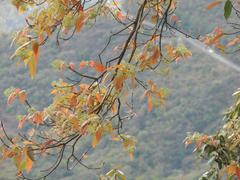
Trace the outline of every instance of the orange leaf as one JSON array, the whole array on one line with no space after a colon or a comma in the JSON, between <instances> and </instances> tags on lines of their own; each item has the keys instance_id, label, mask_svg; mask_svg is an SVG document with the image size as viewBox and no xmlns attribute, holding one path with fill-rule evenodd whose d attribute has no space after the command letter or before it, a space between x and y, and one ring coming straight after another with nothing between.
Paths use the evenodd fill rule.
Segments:
<instances>
[{"instance_id":1,"label":"orange leaf","mask_svg":"<svg viewBox=\"0 0 240 180\"><path fill-rule=\"evenodd\" d=\"M93 138L92 142L92 146L94 149L99 142L102 136L103 129L100 125L100 128L99 126L96 132L94 137Z\"/></svg>"},{"instance_id":2,"label":"orange leaf","mask_svg":"<svg viewBox=\"0 0 240 180\"><path fill-rule=\"evenodd\" d=\"M112 105L111 107L112 113L116 113L117 111L116 104L115 103L113 104Z\"/></svg>"},{"instance_id":3,"label":"orange leaf","mask_svg":"<svg viewBox=\"0 0 240 180\"><path fill-rule=\"evenodd\" d=\"M94 99L92 95L90 94L87 98L87 105L91 107L92 106L94 105Z\"/></svg>"},{"instance_id":4,"label":"orange leaf","mask_svg":"<svg viewBox=\"0 0 240 180\"><path fill-rule=\"evenodd\" d=\"M231 164L233 165L229 165L226 170L228 175L231 176L235 174L236 174L237 168L236 164Z\"/></svg>"},{"instance_id":5,"label":"orange leaf","mask_svg":"<svg viewBox=\"0 0 240 180\"><path fill-rule=\"evenodd\" d=\"M22 160L22 156L21 153L17 153L14 157L14 159L17 169L20 170Z\"/></svg>"},{"instance_id":6,"label":"orange leaf","mask_svg":"<svg viewBox=\"0 0 240 180\"><path fill-rule=\"evenodd\" d=\"M94 67L97 72L104 72L106 69L104 65L103 67L103 65L99 63L95 63L95 67Z\"/></svg>"},{"instance_id":7,"label":"orange leaf","mask_svg":"<svg viewBox=\"0 0 240 180\"><path fill-rule=\"evenodd\" d=\"M73 131L74 130L78 130L79 128L78 120L73 114L70 118L70 120L69 120L72 126Z\"/></svg>"},{"instance_id":8,"label":"orange leaf","mask_svg":"<svg viewBox=\"0 0 240 180\"><path fill-rule=\"evenodd\" d=\"M21 129L22 129L23 126L25 122L26 118L24 115L19 123L18 128Z\"/></svg>"},{"instance_id":9,"label":"orange leaf","mask_svg":"<svg viewBox=\"0 0 240 180\"><path fill-rule=\"evenodd\" d=\"M114 82L114 86L117 91L120 91L122 89L123 85L124 78L122 77L117 77L115 78L113 84Z\"/></svg>"},{"instance_id":10,"label":"orange leaf","mask_svg":"<svg viewBox=\"0 0 240 180\"><path fill-rule=\"evenodd\" d=\"M28 174L31 170L33 165L33 162L31 158L27 155L26 156L26 167L25 168ZM26 152L26 154L27 154L27 153Z\"/></svg>"},{"instance_id":11,"label":"orange leaf","mask_svg":"<svg viewBox=\"0 0 240 180\"><path fill-rule=\"evenodd\" d=\"M88 121L83 122L81 126L81 133L83 134L87 133L87 128L90 123L91 123L88 119Z\"/></svg>"},{"instance_id":12,"label":"orange leaf","mask_svg":"<svg viewBox=\"0 0 240 180\"><path fill-rule=\"evenodd\" d=\"M24 104L26 99L26 95L27 96L25 91L23 90L19 92L18 95L18 96L20 103Z\"/></svg>"},{"instance_id":13,"label":"orange leaf","mask_svg":"<svg viewBox=\"0 0 240 180\"><path fill-rule=\"evenodd\" d=\"M207 9L209 10L221 4L221 1L215 1L211 3L207 6Z\"/></svg>"},{"instance_id":14,"label":"orange leaf","mask_svg":"<svg viewBox=\"0 0 240 180\"><path fill-rule=\"evenodd\" d=\"M14 92L12 93L8 96L7 104L10 105L13 103L16 98L16 93Z\"/></svg>"},{"instance_id":15,"label":"orange leaf","mask_svg":"<svg viewBox=\"0 0 240 180\"><path fill-rule=\"evenodd\" d=\"M152 96L149 90L147 93L146 91L146 94L148 98L148 112L151 112L153 107L152 98Z\"/></svg>"},{"instance_id":16,"label":"orange leaf","mask_svg":"<svg viewBox=\"0 0 240 180\"><path fill-rule=\"evenodd\" d=\"M75 26L76 28L76 32L80 32L82 28L82 27L84 24L84 18L85 20L83 13L80 13L80 14L76 20Z\"/></svg>"},{"instance_id":17,"label":"orange leaf","mask_svg":"<svg viewBox=\"0 0 240 180\"><path fill-rule=\"evenodd\" d=\"M122 21L125 20L125 17L121 11L118 11L117 14L117 18Z\"/></svg>"},{"instance_id":18,"label":"orange leaf","mask_svg":"<svg viewBox=\"0 0 240 180\"><path fill-rule=\"evenodd\" d=\"M240 41L240 37L238 37L232 40L226 45L227 47L235 45L236 43Z\"/></svg>"},{"instance_id":19,"label":"orange leaf","mask_svg":"<svg viewBox=\"0 0 240 180\"><path fill-rule=\"evenodd\" d=\"M172 16L171 17L171 21L175 22L176 24L179 20L178 16L174 15Z\"/></svg>"},{"instance_id":20,"label":"orange leaf","mask_svg":"<svg viewBox=\"0 0 240 180\"><path fill-rule=\"evenodd\" d=\"M41 44L44 42L44 35L43 34L39 34L38 40L40 45Z\"/></svg>"},{"instance_id":21,"label":"orange leaf","mask_svg":"<svg viewBox=\"0 0 240 180\"><path fill-rule=\"evenodd\" d=\"M160 52L159 47L154 47L153 49L153 53L151 57L150 58L151 63L152 65L156 64L158 60L160 57Z\"/></svg>"},{"instance_id":22,"label":"orange leaf","mask_svg":"<svg viewBox=\"0 0 240 180\"><path fill-rule=\"evenodd\" d=\"M36 112L34 116L35 121L37 125L41 124L44 120L44 112Z\"/></svg>"},{"instance_id":23,"label":"orange leaf","mask_svg":"<svg viewBox=\"0 0 240 180\"><path fill-rule=\"evenodd\" d=\"M87 62L85 61L81 61L79 65L79 69L81 70L83 68L87 65Z\"/></svg>"},{"instance_id":24,"label":"orange leaf","mask_svg":"<svg viewBox=\"0 0 240 180\"><path fill-rule=\"evenodd\" d=\"M38 63L39 55L39 44L36 42L32 42L32 45L33 55L36 65Z\"/></svg>"},{"instance_id":25,"label":"orange leaf","mask_svg":"<svg viewBox=\"0 0 240 180\"><path fill-rule=\"evenodd\" d=\"M98 92L96 95L96 100L97 98L98 102L101 102L102 101L102 97Z\"/></svg>"},{"instance_id":26,"label":"orange leaf","mask_svg":"<svg viewBox=\"0 0 240 180\"><path fill-rule=\"evenodd\" d=\"M212 39L210 44L208 45L212 45L217 43L224 35L223 31L222 33L220 33L217 35Z\"/></svg>"},{"instance_id":27,"label":"orange leaf","mask_svg":"<svg viewBox=\"0 0 240 180\"><path fill-rule=\"evenodd\" d=\"M74 95L70 98L69 103L71 107L74 107L78 104L77 97L78 96Z\"/></svg>"}]
</instances>

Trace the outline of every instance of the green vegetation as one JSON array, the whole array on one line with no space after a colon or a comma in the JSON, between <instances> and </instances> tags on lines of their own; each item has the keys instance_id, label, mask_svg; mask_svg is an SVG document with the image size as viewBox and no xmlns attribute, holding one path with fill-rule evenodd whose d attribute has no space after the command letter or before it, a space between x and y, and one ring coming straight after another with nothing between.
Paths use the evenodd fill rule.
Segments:
<instances>
[{"instance_id":1,"label":"green vegetation","mask_svg":"<svg viewBox=\"0 0 240 180\"><path fill-rule=\"evenodd\" d=\"M130 160L126 153L118 148L121 146L119 142L113 142L108 139L101 141L97 148L91 151L89 159L86 160L86 164L100 165L105 162L104 167L100 170L89 170L81 166L77 166L73 171L66 171L66 164L62 164L58 169L62 169L53 173L49 179L61 179L65 180L76 179L96 179L96 174L102 174L111 168L120 167L125 173L128 179L136 179L140 180L149 179L165 179L170 180L177 179L196 179L205 169L201 162L196 162L195 158L192 154L192 149L185 149L183 142L187 132L199 131L205 133L213 132L223 124L222 115L224 111L232 102L231 95L238 87L240 74L212 59L187 44L194 55L190 58L168 66L162 65L156 74L145 73L141 76L149 76L149 79L153 80L162 87L168 88L169 94L165 106L155 109L150 113L147 111L146 100L142 95L137 96L136 117L124 124L124 130L135 136L138 141L134 159ZM0 41L0 52L1 56L0 67L0 92L11 86L28 89L31 104L39 108L43 107L51 103L49 93L51 89L50 83L60 77L64 78L64 73L60 72L53 72L50 63L54 59L63 59L69 62L78 63L80 59L95 59L109 33L105 28L114 28L113 24L100 21L96 26L88 31L84 31L70 41L63 42L58 49L53 40L47 44L47 48L41 49L41 60L38 66L38 72L34 81L31 80L26 69L23 65L16 69L16 63L12 62L9 58L13 51L9 48L11 40L11 35L5 33L1 34ZM201 13L209 17L205 18L198 15L192 15L188 22L184 21L182 26L193 30L196 34L209 32L215 24L211 27L206 25L219 14L209 13L211 16ZM6 108L6 99L1 93L0 98L0 116L4 121L10 131L15 132L16 126L15 113L23 113L23 110L15 105ZM203 9L206 1L197 1L191 2L184 0L179 11L179 16L186 20L186 16L190 14L190 7L199 7L199 10L193 9L193 14L198 14L197 12ZM10 164L0 164L2 170L0 174L0 179L15 179L15 171ZM88 146L89 138L87 138L78 146L80 153L82 148ZM38 165L46 167L50 166L50 162L45 160ZM68 73L66 77L76 78ZM232 55L228 57L237 58ZM222 22L220 20L215 23ZM111 145L106 146L107 143Z\"/></svg>"}]
</instances>

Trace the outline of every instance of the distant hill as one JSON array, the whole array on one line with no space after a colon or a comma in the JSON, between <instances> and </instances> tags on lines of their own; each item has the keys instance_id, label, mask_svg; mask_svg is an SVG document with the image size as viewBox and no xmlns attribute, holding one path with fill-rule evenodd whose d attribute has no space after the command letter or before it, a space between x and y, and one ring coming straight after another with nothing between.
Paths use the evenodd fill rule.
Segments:
<instances>
[{"instance_id":1,"label":"distant hill","mask_svg":"<svg viewBox=\"0 0 240 180\"><path fill-rule=\"evenodd\" d=\"M8 2L4 1L0 1L0 31L3 32L10 32L20 27L24 24L24 18L23 16L19 16L17 11L15 7L12 5L11 4L9 0L6 1Z\"/></svg>"},{"instance_id":2,"label":"distant hill","mask_svg":"<svg viewBox=\"0 0 240 180\"><path fill-rule=\"evenodd\" d=\"M66 164L64 164L49 179L55 180L96 179L96 174L100 173L111 167L115 167L119 165L123 165L123 171L126 172L128 179L133 180L162 180L194 180L203 171L201 163L196 162L192 154L192 149L185 149L182 143L187 131L195 131L208 132L215 131L222 123L222 115L225 109L230 105L232 100L231 95L240 85L240 74L219 63L196 49L189 46L193 53L193 57L189 59L174 63L167 67L161 67L155 75L149 74L142 74L143 78L146 77L157 81L159 86L168 88L170 94L165 106L159 109L155 109L150 113L147 112L146 99L139 98L136 108L137 116L132 120L126 123L124 129L131 134L135 135L138 141L135 157L133 161L129 160L127 154L120 149L121 144L112 142L107 138L98 145L95 151L93 151L86 163L91 164L106 162L103 170L97 171L92 171L80 166L70 172L66 170ZM9 19L0 25L4 33L0 37L0 54L1 58L0 63L0 92L10 86L15 86L26 89L29 94L31 104L36 105L40 108L51 102L51 97L45 93L51 90L50 82L64 76L51 70L50 63L52 59L59 58L63 59L69 62L74 62L78 63L81 59L94 59L109 35L109 30L114 29L114 25L108 22L100 21L95 27L83 32L69 41L63 42L58 49L53 38L44 49L41 49L41 57L36 78L33 82L29 77L27 71L24 67L16 68L16 62L8 59L13 51L9 46L11 40L10 36L7 32L20 26L17 14L15 9L6 4L4 6L0 5L0 17L4 19L10 11ZM207 23L211 17L207 20L197 15L200 10L206 5L207 0L202 1L196 0L191 1L183 0L186 6L182 6L179 13L184 17L194 12L196 17L186 18L186 22L182 22L191 28L190 24L194 23L194 28L203 21L201 32L207 32L211 27L207 27ZM0 117L5 123L10 130L14 131L17 123L15 119L16 112L21 112L22 109L15 105L11 107L6 107L6 99L0 93ZM12 166L1 164L1 168L0 179L7 179L11 180L15 179ZM165 68L170 69L170 74L163 76ZM79 153L83 150L86 144L80 144L79 149ZM50 167L50 161L45 160L44 167ZM196 6L198 10L190 8ZM207 15L201 11L205 18Z\"/></svg>"}]
</instances>

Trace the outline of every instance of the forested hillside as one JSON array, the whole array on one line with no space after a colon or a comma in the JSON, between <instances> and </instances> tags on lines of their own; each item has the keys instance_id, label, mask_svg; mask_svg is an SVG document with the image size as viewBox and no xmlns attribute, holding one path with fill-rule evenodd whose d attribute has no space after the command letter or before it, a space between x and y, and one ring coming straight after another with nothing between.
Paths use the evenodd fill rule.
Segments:
<instances>
[{"instance_id":1,"label":"forested hillside","mask_svg":"<svg viewBox=\"0 0 240 180\"><path fill-rule=\"evenodd\" d=\"M162 87L168 89L169 95L164 106L148 113L145 102L147 100L139 94L138 99L138 104L136 110L136 117L124 124L124 128L138 139L137 147L134 160L130 160L125 152L120 149L121 144L104 140L97 147L86 162L90 164L96 160L99 165L105 162L104 167L100 170L90 170L80 166L75 167L74 171L67 171L64 164L49 179L62 179L66 180L75 179L96 179L96 174L104 173L107 169L120 166L129 179L136 179L140 180L151 179L185 179L194 180L204 170L201 163L196 163L192 155L192 149L185 149L183 142L187 132L191 131L210 132L216 130L222 123L222 115L224 111L232 102L231 95L239 85L240 74L213 59L186 43L185 45L191 49L193 57L168 65L163 64L154 76L147 73L142 75L154 80ZM16 62L9 59L14 50L10 48L11 40L11 29L15 29L17 23L15 13L11 13L14 17L10 14L11 24L6 21L1 21L0 26L3 32L0 37L0 52L1 56L0 65L0 93L10 86L14 86L27 89L30 95L30 102L40 108L51 102L50 95L45 93L50 91L52 81L56 80L60 77L64 78L63 73L55 72L50 65L52 60L57 59L63 59L69 62L78 62L83 59L94 59L97 55L102 46L106 41L105 37L111 32L107 31L115 26L109 22L106 27L106 22L102 21L98 22L96 26L87 31L84 30L81 35L75 37L69 41L63 42L58 48L54 39L46 45L48 47L41 51L40 63L38 69L38 73L35 80L31 80L25 67L21 65L16 69ZM203 1L192 1L184 0L181 5L178 11L178 15L183 18L182 26L187 29L191 29L195 35L209 32L217 23L221 23L221 20L216 20L217 14L221 14L221 12L211 13L206 13L205 7L207 0ZM2 93L0 96L0 117L5 123L8 129L14 132L16 128L15 113L24 111L15 105L7 108L6 99ZM1 169L0 179L15 179L15 175L12 167L5 164L0 164ZM81 145L87 147L88 138L78 147L81 152ZM230 55L229 58L236 59L232 61L239 63L234 55ZM5 17L7 12L1 11L1 18ZM45 162L44 166L50 165L50 162ZM208 23L214 21L211 26L207 26ZM0 7L4 9L9 6L5 5ZM106 148L105 143L112 143ZM183 42L173 41L176 43L185 43Z\"/></svg>"}]
</instances>

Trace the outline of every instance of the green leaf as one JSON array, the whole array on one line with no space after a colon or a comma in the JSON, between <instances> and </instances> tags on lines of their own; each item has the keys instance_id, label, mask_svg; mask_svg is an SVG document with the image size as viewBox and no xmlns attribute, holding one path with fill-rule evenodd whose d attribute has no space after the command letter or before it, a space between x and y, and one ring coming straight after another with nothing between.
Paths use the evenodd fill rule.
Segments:
<instances>
[{"instance_id":1,"label":"green leaf","mask_svg":"<svg viewBox=\"0 0 240 180\"><path fill-rule=\"evenodd\" d=\"M51 63L52 67L56 70L63 70L65 68L65 64L63 60L55 59L57 60L55 60Z\"/></svg>"},{"instance_id":2,"label":"green leaf","mask_svg":"<svg viewBox=\"0 0 240 180\"><path fill-rule=\"evenodd\" d=\"M224 16L226 20L230 17L232 10L232 4L230 0L227 0L224 7Z\"/></svg>"},{"instance_id":3,"label":"green leaf","mask_svg":"<svg viewBox=\"0 0 240 180\"><path fill-rule=\"evenodd\" d=\"M4 95L5 97L9 97L10 94L16 90L16 88L15 87L11 87L4 90Z\"/></svg>"}]
</instances>

